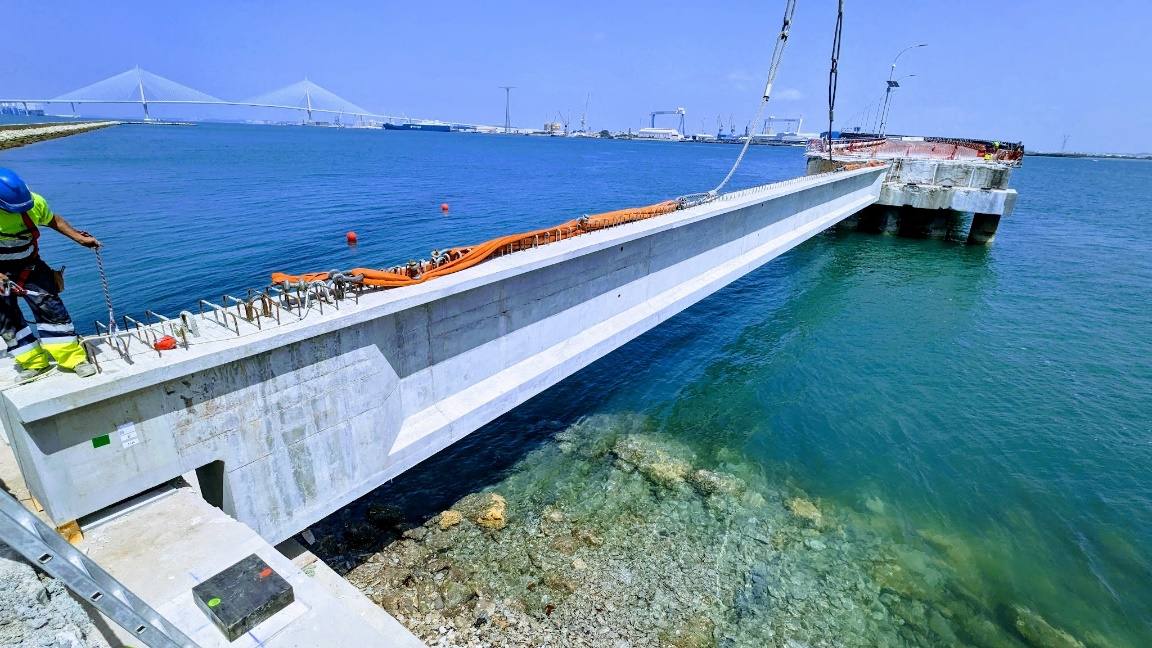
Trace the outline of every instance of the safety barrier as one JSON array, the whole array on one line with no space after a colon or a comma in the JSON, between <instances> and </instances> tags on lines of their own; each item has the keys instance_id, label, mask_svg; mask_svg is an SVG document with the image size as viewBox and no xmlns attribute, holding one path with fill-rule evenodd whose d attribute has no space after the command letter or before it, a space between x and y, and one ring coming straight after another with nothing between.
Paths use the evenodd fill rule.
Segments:
<instances>
[{"instance_id":1,"label":"safety barrier","mask_svg":"<svg viewBox=\"0 0 1152 648\"><path fill-rule=\"evenodd\" d=\"M831 146L833 155L879 159L903 158L916 159L991 161L1016 166L1020 166L1024 153L1023 145L1018 143L1004 143L979 140L932 137L907 138L903 137L847 138L833 141ZM828 154L828 144L825 140L815 139L808 143L807 150L809 154Z\"/></svg>"}]
</instances>

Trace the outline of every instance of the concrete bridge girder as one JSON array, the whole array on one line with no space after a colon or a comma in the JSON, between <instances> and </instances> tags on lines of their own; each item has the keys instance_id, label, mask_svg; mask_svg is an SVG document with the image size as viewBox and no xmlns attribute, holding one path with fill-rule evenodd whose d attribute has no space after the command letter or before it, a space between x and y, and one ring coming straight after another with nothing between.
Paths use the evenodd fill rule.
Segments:
<instances>
[{"instance_id":1,"label":"concrete bridge girder","mask_svg":"<svg viewBox=\"0 0 1152 648\"><path fill-rule=\"evenodd\" d=\"M762 264L877 201L886 170L880 167L806 177L725 195L712 203L513 254L426 284L364 295L357 305L237 338L202 344L158 358L150 354L84 382L65 375L3 392L3 424L31 489L57 523L77 518L195 470L205 497L273 543L298 532Z\"/></svg>"}]
</instances>

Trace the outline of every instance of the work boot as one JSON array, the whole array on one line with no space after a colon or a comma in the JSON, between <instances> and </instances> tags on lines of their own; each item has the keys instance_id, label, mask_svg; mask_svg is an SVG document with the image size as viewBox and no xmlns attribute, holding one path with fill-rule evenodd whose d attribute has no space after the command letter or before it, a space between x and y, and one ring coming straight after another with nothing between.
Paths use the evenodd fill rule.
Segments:
<instances>
[{"instance_id":1,"label":"work boot","mask_svg":"<svg viewBox=\"0 0 1152 648\"><path fill-rule=\"evenodd\" d=\"M91 363L87 362L82 362L74 367L73 370L76 375L82 378L86 378L95 375L97 371L96 367Z\"/></svg>"},{"instance_id":2,"label":"work boot","mask_svg":"<svg viewBox=\"0 0 1152 648\"><path fill-rule=\"evenodd\" d=\"M34 369L24 368L18 366L17 382L22 383L33 379L48 371L52 366L48 366Z\"/></svg>"}]
</instances>

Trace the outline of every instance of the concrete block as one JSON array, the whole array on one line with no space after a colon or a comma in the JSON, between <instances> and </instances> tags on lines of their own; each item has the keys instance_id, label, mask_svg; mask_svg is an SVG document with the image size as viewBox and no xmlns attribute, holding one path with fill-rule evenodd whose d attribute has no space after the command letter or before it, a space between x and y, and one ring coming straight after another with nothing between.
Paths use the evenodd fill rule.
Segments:
<instances>
[{"instance_id":1,"label":"concrete block","mask_svg":"<svg viewBox=\"0 0 1152 648\"><path fill-rule=\"evenodd\" d=\"M230 641L234 641L292 603L294 596L292 586L255 554L250 555L192 588L195 603L224 635Z\"/></svg>"}]
</instances>

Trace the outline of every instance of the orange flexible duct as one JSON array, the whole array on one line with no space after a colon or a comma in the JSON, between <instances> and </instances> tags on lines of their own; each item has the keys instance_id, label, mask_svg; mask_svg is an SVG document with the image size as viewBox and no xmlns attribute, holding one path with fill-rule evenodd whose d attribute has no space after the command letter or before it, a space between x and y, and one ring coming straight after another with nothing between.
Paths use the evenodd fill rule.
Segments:
<instances>
[{"instance_id":1,"label":"orange flexible duct","mask_svg":"<svg viewBox=\"0 0 1152 648\"><path fill-rule=\"evenodd\" d=\"M431 279L461 271L502 255L551 243L605 228L646 219L670 213L680 208L679 201L671 200L644 207L624 209L591 215L580 219L572 220L554 227L498 237L470 248L454 248L448 251L449 261L431 268L416 277L407 274L369 268L353 268L344 274L363 276L363 283L369 287L392 288L418 284ZM273 284L324 281L330 279L330 273L323 272L294 275L274 271L270 277Z\"/></svg>"}]
</instances>

